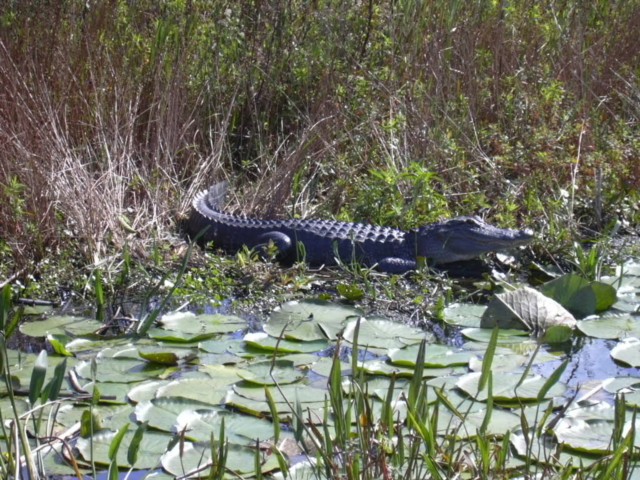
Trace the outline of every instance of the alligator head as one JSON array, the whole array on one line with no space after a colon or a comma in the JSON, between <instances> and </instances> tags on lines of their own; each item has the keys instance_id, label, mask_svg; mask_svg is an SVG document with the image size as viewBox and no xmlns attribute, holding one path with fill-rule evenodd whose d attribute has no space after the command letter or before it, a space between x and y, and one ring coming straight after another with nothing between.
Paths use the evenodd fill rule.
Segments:
<instances>
[{"instance_id":1,"label":"alligator head","mask_svg":"<svg viewBox=\"0 0 640 480\"><path fill-rule=\"evenodd\" d=\"M417 230L417 255L428 258L437 264L469 260L487 252L509 249L529 243L534 237L532 230L522 230L502 229L488 224L478 217L459 217L423 227Z\"/></svg>"}]
</instances>

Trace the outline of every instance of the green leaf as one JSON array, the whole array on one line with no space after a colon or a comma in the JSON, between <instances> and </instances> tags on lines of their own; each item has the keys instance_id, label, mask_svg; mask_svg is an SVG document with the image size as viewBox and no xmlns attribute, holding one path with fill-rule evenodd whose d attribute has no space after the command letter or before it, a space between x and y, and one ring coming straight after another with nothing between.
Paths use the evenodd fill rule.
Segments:
<instances>
[{"instance_id":1,"label":"green leaf","mask_svg":"<svg viewBox=\"0 0 640 480\"><path fill-rule=\"evenodd\" d=\"M127 423L120 428L117 433L114 437L109 446L108 453L108 458L113 461L115 459L121 443L131 424Z\"/></svg>"},{"instance_id":2,"label":"green leaf","mask_svg":"<svg viewBox=\"0 0 640 480\"><path fill-rule=\"evenodd\" d=\"M127 460L130 465L135 465L137 462L143 439L143 437L147 429L147 423L143 423L138 426L135 432L127 451Z\"/></svg>"},{"instance_id":3,"label":"green leaf","mask_svg":"<svg viewBox=\"0 0 640 480\"><path fill-rule=\"evenodd\" d=\"M42 402L57 400L59 394L66 375L67 359L65 358L62 363L55 366L53 378L49 381L43 392Z\"/></svg>"},{"instance_id":4,"label":"green leaf","mask_svg":"<svg viewBox=\"0 0 640 480\"><path fill-rule=\"evenodd\" d=\"M38 356L35 364L33 368L31 378L29 390L29 400L32 406L36 401L40 396L44 384L47 371L48 358L47 355L46 350L42 350Z\"/></svg>"},{"instance_id":5,"label":"green leaf","mask_svg":"<svg viewBox=\"0 0 640 480\"><path fill-rule=\"evenodd\" d=\"M339 294L344 298L349 301L353 301L354 302L362 300L365 296L365 292L359 286L352 284L347 284L341 283L336 286L336 288Z\"/></svg>"},{"instance_id":6,"label":"green leaf","mask_svg":"<svg viewBox=\"0 0 640 480\"><path fill-rule=\"evenodd\" d=\"M640 339L632 337L624 339L620 342L611 350L610 355L617 361L628 365L632 367L640 367Z\"/></svg>"},{"instance_id":7,"label":"green leaf","mask_svg":"<svg viewBox=\"0 0 640 480\"><path fill-rule=\"evenodd\" d=\"M553 280L543 285L541 289L542 293L558 302L563 306L580 318L582 318L609 309L616 301L617 297L615 288L608 284L596 281L591 282L578 275L570 273Z\"/></svg>"},{"instance_id":8,"label":"green leaf","mask_svg":"<svg viewBox=\"0 0 640 480\"><path fill-rule=\"evenodd\" d=\"M47 334L46 338L48 342L52 347L53 349L58 355L70 357L74 355L66 348L66 344L70 342L73 339L70 336L61 334Z\"/></svg>"},{"instance_id":9,"label":"green leaf","mask_svg":"<svg viewBox=\"0 0 640 480\"><path fill-rule=\"evenodd\" d=\"M45 337L49 334L58 334L75 336L88 335L92 335L104 325L99 321L87 318L70 316L53 316L43 320L26 322L20 325L20 332L26 335L34 337Z\"/></svg>"}]
</instances>

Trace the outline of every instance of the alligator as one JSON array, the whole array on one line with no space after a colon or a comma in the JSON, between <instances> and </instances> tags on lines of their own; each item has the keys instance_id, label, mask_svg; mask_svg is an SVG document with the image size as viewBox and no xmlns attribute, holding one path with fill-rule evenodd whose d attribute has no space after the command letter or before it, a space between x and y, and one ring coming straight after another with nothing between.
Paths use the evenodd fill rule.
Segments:
<instances>
[{"instance_id":1,"label":"alligator","mask_svg":"<svg viewBox=\"0 0 640 480\"><path fill-rule=\"evenodd\" d=\"M417 269L421 257L434 266L474 259L484 253L512 248L528 244L533 238L533 232L529 230L502 229L491 225L476 216L462 216L407 231L386 227L329 220L304 219L270 220L255 219L225 213L222 208L227 182L221 182L195 196L191 215L186 224L186 234L205 244L209 243L228 252L236 252L245 247L263 252L272 244L277 248L277 260L287 264L302 260L314 266L358 263L387 273L403 273Z\"/></svg>"}]
</instances>

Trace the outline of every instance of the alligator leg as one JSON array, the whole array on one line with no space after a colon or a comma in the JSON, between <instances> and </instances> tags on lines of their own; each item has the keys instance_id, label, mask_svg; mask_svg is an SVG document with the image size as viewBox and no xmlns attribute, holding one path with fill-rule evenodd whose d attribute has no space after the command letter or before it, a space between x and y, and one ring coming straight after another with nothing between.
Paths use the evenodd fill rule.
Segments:
<instances>
[{"instance_id":1,"label":"alligator leg","mask_svg":"<svg viewBox=\"0 0 640 480\"><path fill-rule=\"evenodd\" d=\"M377 264L377 269L381 271L393 274L402 274L417 269L417 262L414 260L406 259L395 257L387 257L380 260Z\"/></svg>"},{"instance_id":2,"label":"alligator leg","mask_svg":"<svg viewBox=\"0 0 640 480\"><path fill-rule=\"evenodd\" d=\"M262 234L258 238L259 243L255 247L258 252L260 252L263 257L268 257L269 251L269 244L272 243L277 249L277 254L276 258L280 261L284 261L290 258L293 252L293 242L289 236L279 231L273 231Z\"/></svg>"}]
</instances>

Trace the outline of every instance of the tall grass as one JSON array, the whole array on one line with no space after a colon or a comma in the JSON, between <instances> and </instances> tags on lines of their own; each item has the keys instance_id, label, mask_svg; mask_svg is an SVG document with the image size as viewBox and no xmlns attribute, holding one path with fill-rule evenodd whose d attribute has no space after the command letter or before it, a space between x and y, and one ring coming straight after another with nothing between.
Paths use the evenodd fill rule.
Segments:
<instances>
[{"instance_id":1,"label":"tall grass","mask_svg":"<svg viewBox=\"0 0 640 480\"><path fill-rule=\"evenodd\" d=\"M640 51L635 33L640 25L640 2L567 2L495 1L320 2L122 1L91 3L71 0L50 3L4 2L0 16L0 240L19 265L70 245L91 262L115 247L167 236L195 193L214 179L233 178L240 190L235 203L254 213L330 214L375 216L357 203L361 191L368 188L371 170L402 172L415 163L439 176L434 188L448 200L448 210L459 213L482 210L506 224L561 208L546 199L564 189L575 193L569 213L581 222L606 221L618 210L632 217L640 180L638 122L640 112L637 79ZM591 203L598 196L604 213L593 213ZM402 195L415 195L410 186L399 186ZM603 172L603 187L596 187L597 172Z\"/></svg>"}]
</instances>

